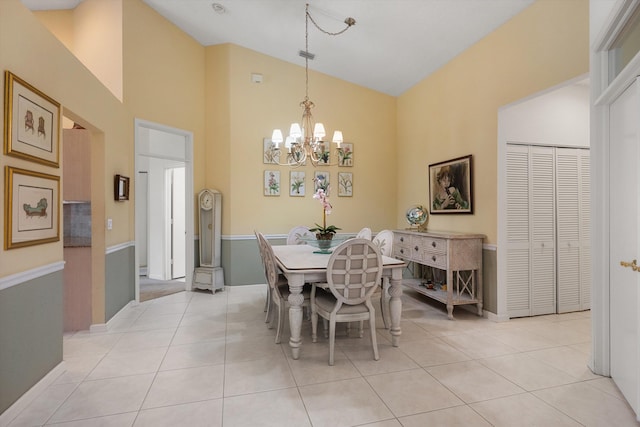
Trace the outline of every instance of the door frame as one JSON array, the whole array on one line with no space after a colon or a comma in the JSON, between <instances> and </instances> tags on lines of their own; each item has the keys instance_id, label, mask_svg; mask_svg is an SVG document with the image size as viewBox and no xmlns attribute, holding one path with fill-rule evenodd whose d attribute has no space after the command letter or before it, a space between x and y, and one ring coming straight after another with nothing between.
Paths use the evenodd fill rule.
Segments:
<instances>
[{"instance_id":1,"label":"door frame","mask_svg":"<svg viewBox=\"0 0 640 427\"><path fill-rule=\"evenodd\" d=\"M591 28L591 32L600 31L591 46L591 61L590 65L591 77L591 143L592 199L591 203L592 219L592 352L589 363L591 370L597 374L609 376L611 371L610 344L610 285L609 252L610 209L609 186L610 181L609 154L609 106L629 85L633 79L640 74L640 52L610 83L608 50L636 8L640 7L640 0L620 0L613 7L608 17L603 22L602 28Z\"/></svg>"},{"instance_id":2,"label":"door frame","mask_svg":"<svg viewBox=\"0 0 640 427\"><path fill-rule=\"evenodd\" d=\"M189 203L190 195L194 195L193 188L193 134L192 132L136 118L134 122L135 133L135 151L134 168L136 179L137 178L140 160L141 156L183 162L185 169L185 285L185 290L190 290L194 268L194 203ZM185 141L185 150L184 155L180 157L165 155L155 155L144 154L142 147L142 140L141 129L150 129L178 136L183 137ZM138 246L135 245L134 267L135 275L135 301L139 302L140 287L139 278L140 261L139 257ZM139 231L134 219L134 223L136 242L140 239ZM143 202L136 199L136 213L138 210L138 203Z\"/></svg>"}]
</instances>

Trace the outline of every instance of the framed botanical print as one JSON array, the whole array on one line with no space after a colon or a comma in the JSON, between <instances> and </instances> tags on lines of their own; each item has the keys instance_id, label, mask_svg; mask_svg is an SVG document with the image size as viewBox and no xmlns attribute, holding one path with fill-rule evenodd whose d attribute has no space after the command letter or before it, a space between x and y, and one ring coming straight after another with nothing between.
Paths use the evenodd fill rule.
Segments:
<instances>
[{"instance_id":1,"label":"framed botanical print","mask_svg":"<svg viewBox=\"0 0 640 427\"><path fill-rule=\"evenodd\" d=\"M280 164L280 151L272 141L270 138L263 138L263 164Z\"/></svg>"},{"instance_id":2,"label":"framed botanical print","mask_svg":"<svg viewBox=\"0 0 640 427\"><path fill-rule=\"evenodd\" d=\"M280 196L280 171L274 170L264 170L264 183L263 187L265 196Z\"/></svg>"},{"instance_id":3,"label":"framed botanical print","mask_svg":"<svg viewBox=\"0 0 640 427\"><path fill-rule=\"evenodd\" d=\"M314 194L318 189L322 188L327 196L331 195L330 194L330 177L329 172L323 171L315 171L314 174Z\"/></svg>"},{"instance_id":4,"label":"framed botanical print","mask_svg":"<svg viewBox=\"0 0 640 427\"><path fill-rule=\"evenodd\" d=\"M9 71L5 71L4 108L5 112L4 123L5 127L4 154L28 160L53 167L59 167L60 112L61 108L59 103Z\"/></svg>"},{"instance_id":5,"label":"framed botanical print","mask_svg":"<svg viewBox=\"0 0 640 427\"><path fill-rule=\"evenodd\" d=\"M6 166L5 171L5 240L4 244L5 250L58 241L60 240L60 177L52 175Z\"/></svg>"},{"instance_id":6,"label":"framed botanical print","mask_svg":"<svg viewBox=\"0 0 640 427\"><path fill-rule=\"evenodd\" d=\"M338 166L349 167L353 166L353 143L342 143L337 150L338 154Z\"/></svg>"},{"instance_id":7,"label":"framed botanical print","mask_svg":"<svg viewBox=\"0 0 640 427\"><path fill-rule=\"evenodd\" d=\"M467 156L454 159L429 165L430 214L440 214L444 213L453 214L473 214L472 171L472 155Z\"/></svg>"},{"instance_id":8,"label":"framed botanical print","mask_svg":"<svg viewBox=\"0 0 640 427\"><path fill-rule=\"evenodd\" d=\"M295 197L305 197L305 183L306 173L303 171L290 171L290 180L289 195Z\"/></svg>"},{"instance_id":9,"label":"framed botanical print","mask_svg":"<svg viewBox=\"0 0 640 427\"><path fill-rule=\"evenodd\" d=\"M353 173L349 172L338 172L338 197L349 197L353 196Z\"/></svg>"},{"instance_id":10,"label":"framed botanical print","mask_svg":"<svg viewBox=\"0 0 640 427\"><path fill-rule=\"evenodd\" d=\"M330 142L326 141L321 141L318 146L316 152L318 159L318 165L327 165L331 162L330 147Z\"/></svg>"}]
</instances>

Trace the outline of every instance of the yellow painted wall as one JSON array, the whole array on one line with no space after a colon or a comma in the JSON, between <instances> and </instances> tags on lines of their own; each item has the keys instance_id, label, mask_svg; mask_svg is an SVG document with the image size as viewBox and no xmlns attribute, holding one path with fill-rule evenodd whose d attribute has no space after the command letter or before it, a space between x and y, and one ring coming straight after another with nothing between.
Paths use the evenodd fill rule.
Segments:
<instances>
[{"instance_id":1,"label":"yellow painted wall","mask_svg":"<svg viewBox=\"0 0 640 427\"><path fill-rule=\"evenodd\" d=\"M309 164L299 169L306 172L306 197L289 197L289 167L263 164L262 143L264 137L269 137L275 126L287 131L291 122L301 120L302 110L299 106L305 95L305 73L304 66L287 63L235 45L229 45L210 52L210 56L228 57L228 89L221 88L221 105L229 103L228 116L220 120L228 121L228 141L222 141L226 136L226 128L216 135L221 145L228 145L229 183L220 177L221 185L229 185L228 194L223 194L227 201L228 216L223 219L223 234L248 235L257 230L266 233L285 233L293 226L302 224L310 226L322 220L322 208L318 201L312 199L313 189L312 179L315 171L328 171L332 182L330 200L334 208L327 221L338 226L345 232L356 232L365 225L375 230L393 227L395 215L396 172L395 167L396 102L395 98L313 71L309 71L309 97L316 105L313 113L316 121L323 122L330 138L336 128L343 131L345 141L354 144L354 167L314 167ZM263 176L265 170L279 170L281 174L281 195L277 197L263 196ZM354 191L352 197L337 197L338 172L353 172ZM263 83L252 83L251 73L260 73L263 77Z\"/></svg>"},{"instance_id":2,"label":"yellow painted wall","mask_svg":"<svg viewBox=\"0 0 640 427\"><path fill-rule=\"evenodd\" d=\"M230 140L231 131L230 126L230 98L229 77L231 72L229 58L231 45L227 44L206 47L206 75L205 84L206 116L205 120L207 144L204 151L204 155L197 159L199 167L203 171L205 186L220 191L222 195L222 234L229 234L231 211L231 205L234 198L230 191L231 185ZM197 191L204 187L195 187ZM196 233L198 225L196 220Z\"/></svg>"},{"instance_id":3,"label":"yellow painted wall","mask_svg":"<svg viewBox=\"0 0 640 427\"><path fill-rule=\"evenodd\" d=\"M125 152L132 143L132 118L113 95L75 58L61 42L57 40L19 0L3 0L0 4L0 69L11 71L60 103L65 111L84 119L85 123L90 123L89 129L100 138L109 149L115 152ZM23 271L62 260L62 241L54 243L45 244L0 252L3 276ZM55 175L61 175L61 169L45 167L35 163L8 156L0 156L0 165L4 170L5 164ZM120 231L115 231L110 240L115 243L129 240L129 229L125 227ZM112 164L105 158L107 175L111 176ZM0 223L4 223L4 212L0 212ZM115 203L106 201L107 210ZM0 190L4 201L4 185ZM102 180L103 187L108 185Z\"/></svg>"},{"instance_id":4,"label":"yellow painted wall","mask_svg":"<svg viewBox=\"0 0 640 427\"><path fill-rule=\"evenodd\" d=\"M128 0L123 2L124 78L124 104L135 118L141 119L184 130L193 132L194 150L194 191L196 192L204 186L206 134L205 129L205 49L198 43L145 4L140 0ZM134 149L132 144L125 154L132 169ZM129 220L133 230L134 215L133 203L130 203ZM124 153L111 153L117 157ZM195 194L193 198L195 208ZM131 241L135 237L131 234Z\"/></svg>"},{"instance_id":5,"label":"yellow painted wall","mask_svg":"<svg viewBox=\"0 0 640 427\"><path fill-rule=\"evenodd\" d=\"M44 25L71 51L73 51L73 46L74 34L73 30L74 10L67 10L35 11L33 12Z\"/></svg>"},{"instance_id":6,"label":"yellow painted wall","mask_svg":"<svg viewBox=\"0 0 640 427\"><path fill-rule=\"evenodd\" d=\"M74 34L73 49L74 53L98 78L118 99L122 101L123 91L123 43L122 24L123 0L83 0L74 11Z\"/></svg>"},{"instance_id":7,"label":"yellow painted wall","mask_svg":"<svg viewBox=\"0 0 640 427\"><path fill-rule=\"evenodd\" d=\"M477 232L487 235L486 242L497 244L497 112L500 107L584 74L589 71L588 27L589 23L588 2L583 0L539 0L531 6L398 98L398 200L397 225L404 226L404 208L415 202L428 204L428 165L469 154L473 155L474 215L432 215L429 220L429 229Z\"/></svg>"}]
</instances>

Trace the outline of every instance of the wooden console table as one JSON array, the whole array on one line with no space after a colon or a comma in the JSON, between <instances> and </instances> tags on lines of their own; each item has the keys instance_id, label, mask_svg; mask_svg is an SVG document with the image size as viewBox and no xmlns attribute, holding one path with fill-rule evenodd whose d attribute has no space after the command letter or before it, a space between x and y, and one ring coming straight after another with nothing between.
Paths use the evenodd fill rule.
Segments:
<instances>
[{"instance_id":1,"label":"wooden console table","mask_svg":"<svg viewBox=\"0 0 640 427\"><path fill-rule=\"evenodd\" d=\"M436 289L429 289L420 281L403 281L404 284L429 297L446 304L449 319L453 319L453 309L455 305L472 304L477 304L477 315L483 316L482 257L482 244L485 236L480 234L468 234L452 232L420 232L405 230L394 230L393 257L446 271L446 290Z\"/></svg>"}]
</instances>

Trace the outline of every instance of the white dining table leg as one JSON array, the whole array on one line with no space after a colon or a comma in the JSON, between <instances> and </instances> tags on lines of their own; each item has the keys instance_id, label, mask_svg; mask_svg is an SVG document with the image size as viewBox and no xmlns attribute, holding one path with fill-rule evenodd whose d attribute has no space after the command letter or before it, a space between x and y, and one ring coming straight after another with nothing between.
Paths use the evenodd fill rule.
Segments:
<instances>
[{"instance_id":1,"label":"white dining table leg","mask_svg":"<svg viewBox=\"0 0 640 427\"><path fill-rule=\"evenodd\" d=\"M389 290L390 300L389 304L390 308L391 326L390 330L392 341L392 346L398 347L401 333L400 323L402 310L402 302L401 297L403 292L402 287L402 268L395 268L391 270L392 276L390 282L390 286Z\"/></svg>"},{"instance_id":2,"label":"white dining table leg","mask_svg":"<svg viewBox=\"0 0 640 427\"><path fill-rule=\"evenodd\" d=\"M297 360L299 357L301 342L301 331L303 315L303 311L302 307L304 300L302 293L304 282L304 275L290 274L288 279L290 294L288 298L290 306L289 310L290 332L290 338L289 342L292 352L292 357Z\"/></svg>"}]
</instances>

